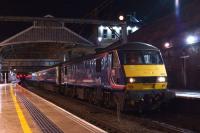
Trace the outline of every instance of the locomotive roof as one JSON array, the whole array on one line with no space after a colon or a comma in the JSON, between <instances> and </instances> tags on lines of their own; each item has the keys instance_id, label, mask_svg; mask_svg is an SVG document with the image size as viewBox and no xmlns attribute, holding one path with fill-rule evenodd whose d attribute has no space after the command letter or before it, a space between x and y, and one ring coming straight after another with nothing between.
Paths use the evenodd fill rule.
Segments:
<instances>
[{"instance_id":1,"label":"locomotive roof","mask_svg":"<svg viewBox=\"0 0 200 133\"><path fill-rule=\"evenodd\" d=\"M146 43L136 42L130 42L128 43L118 47L117 49L124 50L160 50L156 47Z\"/></svg>"},{"instance_id":2,"label":"locomotive roof","mask_svg":"<svg viewBox=\"0 0 200 133\"><path fill-rule=\"evenodd\" d=\"M140 42L128 42L125 44L119 43L115 43L103 49L99 50L99 52L101 52L113 50L115 49L120 50L159 50L158 48L149 44Z\"/></svg>"},{"instance_id":3,"label":"locomotive roof","mask_svg":"<svg viewBox=\"0 0 200 133\"><path fill-rule=\"evenodd\" d=\"M96 53L97 54L88 55L84 57L81 57L73 59L72 60L60 63L61 64L69 63L74 62L78 62L82 60L89 59L95 56L99 56L97 55L102 54L116 49L117 50L156 50L158 51L159 49L149 44L140 42L129 42L125 44L119 43L114 43L111 45L105 48L98 49ZM53 66L53 67L58 65L59 64Z\"/></svg>"}]
</instances>

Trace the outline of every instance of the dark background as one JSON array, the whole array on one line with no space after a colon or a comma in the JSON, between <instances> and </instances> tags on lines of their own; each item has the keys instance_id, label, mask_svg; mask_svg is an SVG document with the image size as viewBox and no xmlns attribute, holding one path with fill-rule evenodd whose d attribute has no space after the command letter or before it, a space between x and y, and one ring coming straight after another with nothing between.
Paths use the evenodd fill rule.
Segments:
<instances>
[{"instance_id":1,"label":"dark background","mask_svg":"<svg viewBox=\"0 0 200 133\"><path fill-rule=\"evenodd\" d=\"M135 12L138 19L143 21L143 23L147 24L154 21L159 18L174 12L175 8L174 6L175 0L16 0L14 1L8 0L0 1L0 16L23 16L42 17L49 14L55 17L74 18L100 19L105 20L118 20L119 13L125 15L132 14ZM31 24L18 23L8 22L0 22L0 41L1 41L13 35L30 26ZM187 3L191 2L193 0L180 0L181 6L182 8ZM83 30L82 26L72 26L72 30L78 32L77 29Z\"/></svg>"},{"instance_id":2,"label":"dark background","mask_svg":"<svg viewBox=\"0 0 200 133\"><path fill-rule=\"evenodd\" d=\"M3 16L14 16L12 15L21 16L45 16L46 14L50 14L57 17L70 17L77 18L90 17L86 15L88 15L96 8L100 18L109 19L117 18L115 15L122 13L126 14L136 12L138 17L148 20L156 19L157 18L161 16L163 16L173 11L174 11L174 4L175 0L120 0L55 0L23 0L13 1L7 0L5 1L1 1L0 4L1 6L0 11L0 15ZM179 0L182 5L190 1L188 0Z\"/></svg>"}]
</instances>

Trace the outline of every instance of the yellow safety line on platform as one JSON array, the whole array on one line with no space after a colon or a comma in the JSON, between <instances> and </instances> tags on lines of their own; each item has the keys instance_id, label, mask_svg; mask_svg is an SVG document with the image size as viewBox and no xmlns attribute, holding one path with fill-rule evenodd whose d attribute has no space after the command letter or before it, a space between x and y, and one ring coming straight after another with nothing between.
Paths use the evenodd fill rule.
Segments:
<instances>
[{"instance_id":1,"label":"yellow safety line on platform","mask_svg":"<svg viewBox=\"0 0 200 133\"><path fill-rule=\"evenodd\" d=\"M26 118L25 118L23 113L20 107L16 97L14 94L14 91L12 85L10 85L10 89L11 87L10 92L12 97L13 103L14 101L16 111L18 115L19 121L20 119L21 126L23 130L24 133L32 133L32 132L27 122Z\"/></svg>"}]
</instances>

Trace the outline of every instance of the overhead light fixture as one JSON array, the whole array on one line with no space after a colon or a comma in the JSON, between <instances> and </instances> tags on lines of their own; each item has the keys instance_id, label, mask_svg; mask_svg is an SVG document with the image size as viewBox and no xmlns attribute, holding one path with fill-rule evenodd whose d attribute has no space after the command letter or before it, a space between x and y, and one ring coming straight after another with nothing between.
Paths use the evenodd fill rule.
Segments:
<instances>
[{"instance_id":1,"label":"overhead light fixture","mask_svg":"<svg viewBox=\"0 0 200 133\"><path fill-rule=\"evenodd\" d=\"M168 42L167 42L165 43L164 44L164 48L171 48L172 46L172 44Z\"/></svg>"},{"instance_id":2,"label":"overhead light fixture","mask_svg":"<svg viewBox=\"0 0 200 133\"><path fill-rule=\"evenodd\" d=\"M193 44L198 42L198 40L197 36L191 35L189 35L186 39L186 43L189 44Z\"/></svg>"}]
</instances>

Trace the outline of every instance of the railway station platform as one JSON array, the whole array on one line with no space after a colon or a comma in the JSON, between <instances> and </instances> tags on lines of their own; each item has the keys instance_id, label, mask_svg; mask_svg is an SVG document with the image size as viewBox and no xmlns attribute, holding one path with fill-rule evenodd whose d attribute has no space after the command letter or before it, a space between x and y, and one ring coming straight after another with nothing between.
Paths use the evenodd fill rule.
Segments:
<instances>
[{"instance_id":1,"label":"railway station platform","mask_svg":"<svg viewBox=\"0 0 200 133\"><path fill-rule=\"evenodd\" d=\"M65 132L70 133L97 133L103 133L107 131L105 131L99 128L68 112L48 101L29 91L25 89L19 85L9 84L1 84L0 87L0 132L3 133L40 133L61 133Z\"/></svg>"}]
</instances>

